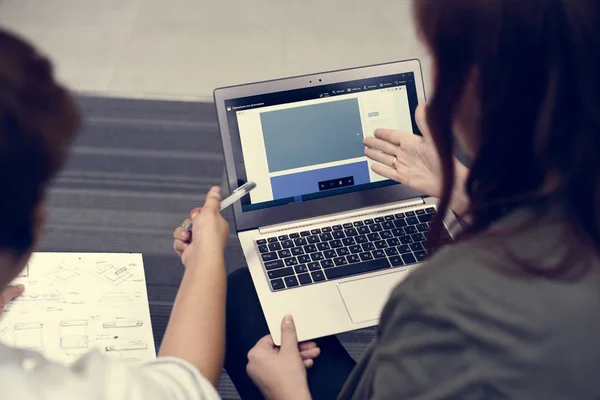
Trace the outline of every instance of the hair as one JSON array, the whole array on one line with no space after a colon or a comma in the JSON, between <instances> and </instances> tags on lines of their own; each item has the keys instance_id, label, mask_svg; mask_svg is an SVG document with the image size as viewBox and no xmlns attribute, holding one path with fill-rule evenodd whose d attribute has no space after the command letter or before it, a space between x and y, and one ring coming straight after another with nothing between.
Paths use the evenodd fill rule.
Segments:
<instances>
[{"instance_id":1,"label":"hair","mask_svg":"<svg viewBox=\"0 0 600 400\"><path fill-rule=\"evenodd\" d=\"M31 45L0 28L0 187L2 191L0 198L0 251L7 251L19 256L26 253L34 244L38 222L37 208L42 204L47 186L65 160L70 144L78 129L80 121L78 110L69 94L54 81L51 63L39 54Z\"/></svg>"},{"instance_id":2,"label":"hair","mask_svg":"<svg viewBox=\"0 0 600 400\"><path fill-rule=\"evenodd\" d=\"M442 228L442 218L448 208L454 183L453 140L452 128L463 112L467 87L472 87L477 107L474 158L466 185L466 190L471 202L469 226L461 237L466 238L481 233L510 210L527 205L534 206L540 216L559 201L566 205L571 225L579 233L578 242L591 244L597 255L600 249L600 92L600 3L596 0L414 0L414 10L419 32L431 51L435 67L434 95L428 107L428 118L433 140L440 155L443 172L443 186L438 216L432 227L432 239L438 238Z\"/></svg>"}]
</instances>

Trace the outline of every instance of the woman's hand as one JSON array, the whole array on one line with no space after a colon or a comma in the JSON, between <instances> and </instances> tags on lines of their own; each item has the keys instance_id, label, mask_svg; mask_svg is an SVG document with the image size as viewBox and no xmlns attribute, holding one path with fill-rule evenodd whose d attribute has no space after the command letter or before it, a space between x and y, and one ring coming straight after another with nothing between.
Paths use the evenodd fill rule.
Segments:
<instances>
[{"instance_id":1,"label":"woman's hand","mask_svg":"<svg viewBox=\"0 0 600 400\"><path fill-rule=\"evenodd\" d=\"M409 133L403 133L395 130L381 129L375 131L375 137L365 138L365 155L376 163L372 165L372 170L378 174L401 183L413 189L433 197L440 197L442 189L442 173L440 165L440 159L431 138L430 130L427 124L426 107L423 103L417 109L415 118L423 137ZM463 215L468 207L468 201L464 189L466 179L468 175L468 169L455 158L455 166L456 178L450 207L456 214Z\"/></svg>"},{"instance_id":2,"label":"woman's hand","mask_svg":"<svg viewBox=\"0 0 600 400\"><path fill-rule=\"evenodd\" d=\"M313 365L313 360L318 354L318 347L310 341L306 349L299 348L294 322L291 316L285 316L281 324L282 339L281 348L276 348L270 335L263 337L248 354L247 374L248 374L267 400L276 400L283 399L287 400L306 399L311 398L308 386L306 368ZM309 358L305 357L310 354Z\"/></svg>"},{"instance_id":3,"label":"woman's hand","mask_svg":"<svg viewBox=\"0 0 600 400\"><path fill-rule=\"evenodd\" d=\"M213 187L209 192L206 197L205 205L201 208L197 208L191 211L190 216L174 232L174 249L180 256L183 264L188 267L196 261L205 256L223 256L229 233L229 228L228 224L222 217L220 213L220 201L221 199L219 187ZM185 229L189 222L193 222L193 226L192 231L188 232Z\"/></svg>"},{"instance_id":4,"label":"woman's hand","mask_svg":"<svg viewBox=\"0 0 600 400\"><path fill-rule=\"evenodd\" d=\"M24 289L24 285L18 284L20 285L10 285L4 288L4 289L0 294L0 316L3 312L5 307L9 302L18 297L23 293Z\"/></svg>"}]
</instances>

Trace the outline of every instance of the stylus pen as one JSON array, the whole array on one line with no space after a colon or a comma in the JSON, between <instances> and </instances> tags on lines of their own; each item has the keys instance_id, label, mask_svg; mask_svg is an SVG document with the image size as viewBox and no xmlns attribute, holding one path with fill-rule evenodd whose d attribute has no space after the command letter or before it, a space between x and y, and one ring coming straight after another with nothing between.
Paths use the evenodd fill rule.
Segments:
<instances>
[{"instance_id":1,"label":"stylus pen","mask_svg":"<svg viewBox=\"0 0 600 400\"><path fill-rule=\"evenodd\" d=\"M224 210L236 202L240 200L245 196L251 191L256 188L256 182L249 181L233 191L232 194L225 199L221 201L220 206L220 211ZM183 229L186 231L191 231L193 226L192 221Z\"/></svg>"}]
</instances>

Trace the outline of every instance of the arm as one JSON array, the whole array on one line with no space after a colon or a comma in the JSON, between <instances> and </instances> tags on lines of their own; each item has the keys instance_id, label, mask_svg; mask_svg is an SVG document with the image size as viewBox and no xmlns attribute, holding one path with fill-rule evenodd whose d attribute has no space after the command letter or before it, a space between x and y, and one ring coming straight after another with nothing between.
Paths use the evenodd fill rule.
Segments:
<instances>
[{"instance_id":1,"label":"arm","mask_svg":"<svg viewBox=\"0 0 600 400\"><path fill-rule=\"evenodd\" d=\"M224 262L224 250L228 233L228 226L219 213L220 192L213 188L207 196L206 204L194 220L193 240L186 247L182 254L182 260L186 268L175 302L159 355L176 357L187 361L197 368L200 373L216 386L219 380L224 360L226 274Z\"/></svg>"}]
</instances>

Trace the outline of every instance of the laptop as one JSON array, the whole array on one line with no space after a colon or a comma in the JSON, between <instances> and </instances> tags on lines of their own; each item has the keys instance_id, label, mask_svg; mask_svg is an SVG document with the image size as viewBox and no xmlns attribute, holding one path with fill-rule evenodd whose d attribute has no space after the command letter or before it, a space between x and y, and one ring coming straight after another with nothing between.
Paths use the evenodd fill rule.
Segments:
<instances>
[{"instance_id":1,"label":"laptop","mask_svg":"<svg viewBox=\"0 0 600 400\"><path fill-rule=\"evenodd\" d=\"M364 156L364 138L372 135L377 128L389 128L420 135L414 116L417 105L426 99L419 59L215 89L214 96L223 145L229 187L232 191L248 181L256 182L256 188L233 208L236 230L274 343L280 344L280 322L288 313L294 316L299 340L302 341L376 325L383 307L393 289L427 258L426 239L430 224L436 212L436 200L376 174L370 169L372 162ZM452 215L447 216L444 227L453 226Z\"/></svg>"}]
</instances>

